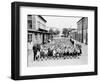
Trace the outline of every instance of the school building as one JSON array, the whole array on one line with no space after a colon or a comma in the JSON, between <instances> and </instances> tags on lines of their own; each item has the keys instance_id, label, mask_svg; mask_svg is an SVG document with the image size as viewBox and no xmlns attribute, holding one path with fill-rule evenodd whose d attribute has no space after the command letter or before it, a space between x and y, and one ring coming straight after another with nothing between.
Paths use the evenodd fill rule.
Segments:
<instances>
[{"instance_id":1,"label":"school building","mask_svg":"<svg viewBox=\"0 0 100 82\"><path fill-rule=\"evenodd\" d=\"M28 35L27 41L28 39L28 46L30 49L34 44L42 44L47 43L50 38L51 40L51 35L48 31L46 24L47 21L40 15L28 15L27 18L27 33L28 31L27 35L28 33L27 37ZM31 46L31 47L30 47L30 46Z\"/></svg>"}]
</instances>

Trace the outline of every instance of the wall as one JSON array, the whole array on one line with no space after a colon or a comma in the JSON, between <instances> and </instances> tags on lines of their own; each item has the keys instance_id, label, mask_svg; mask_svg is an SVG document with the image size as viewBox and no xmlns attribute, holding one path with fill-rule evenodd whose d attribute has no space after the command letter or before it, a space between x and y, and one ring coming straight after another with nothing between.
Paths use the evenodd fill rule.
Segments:
<instances>
[{"instance_id":1,"label":"wall","mask_svg":"<svg viewBox=\"0 0 100 82\"><path fill-rule=\"evenodd\" d=\"M39 29L39 28L44 29L46 30L46 27L45 29L46 25L46 21L45 23L39 16L36 16L36 28ZM38 28L38 21L40 24L40 26ZM43 25L44 25L44 26L43 27Z\"/></svg>"},{"instance_id":2,"label":"wall","mask_svg":"<svg viewBox=\"0 0 100 82\"><path fill-rule=\"evenodd\" d=\"M77 28L78 26L77 31L78 29L79 40L78 41L83 43L87 43L87 36L88 30L87 32L88 27L87 29L88 25L88 19L89 18L85 17L81 19L77 22Z\"/></svg>"},{"instance_id":3,"label":"wall","mask_svg":"<svg viewBox=\"0 0 100 82\"><path fill-rule=\"evenodd\" d=\"M15 0L1 0L0 3L0 11L1 9L0 16L0 82L14 82L14 81L10 79L11 65L11 5L9 4ZM96 76L89 76L79 77L75 77L59 78L47 79L31 80L26 80L26 82L34 82L32 81L37 82L98 82L100 81L99 78L100 80L100 75ZM80 5L96 6L98 6L99 7L99 11L100 10L100 0L19 0L22 1L37 2L45 3L49 3L64 4ZM99 51L98 55L99 54L98 58L100 58L100 50ZM100 59L98 60L99 64L99 68L100 66ZM100 22L100 16L99 14L98 19ZM98 38L98 42L100 42L100 38ZM100 47L100 43L97 45L99 45L99 49ZM98 32L99 30L100 32L100 28L97 29L99 29ZM99 23L99 27L98 25L99 28L100 24ZM99 31L99 36L100 34L100 33ZM99 72L100 74L100 69ZM23 81L18 81L21 82ZM99 12L98 15L100 12L100 11Z\"/></svg>"},{"instance_id":4,"label":"wall","mask_svg":"<svg viewBox=\"0 0 100 82\"><path fill-rule=\"evenodd\" d=\"M84 42L82 40L83 36L82 38L83 33L82 30L82 24L83 26L82 22L83 24L82 20L83 19L79 20L77 23L77 25L78 29L77 27L78 31L78 35L79 39L77 40L80 42Z\"/></svg>"}]
</instances>

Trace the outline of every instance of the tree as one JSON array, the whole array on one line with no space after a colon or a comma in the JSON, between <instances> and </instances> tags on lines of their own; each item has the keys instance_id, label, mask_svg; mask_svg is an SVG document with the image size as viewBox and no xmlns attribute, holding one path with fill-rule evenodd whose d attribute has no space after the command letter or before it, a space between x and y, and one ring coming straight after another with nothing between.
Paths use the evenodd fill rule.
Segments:
<instances>
[{"instance_id":1,"label":"tree","mask_svg":"<svg viewBox=\"0 0 100 82\"><path fill-rule=\"evenodd\" d=\"M54 31L51 27L49 30L49 33L54 34Z\"/></svg>"},{"instance_id":2,"label":"tree","mask_svg":"<svg viewBox=\"0 0 100 82\"><path fill-rule=\"evenodd\" d=\"M62 34L67 37L69 36L69 32L70 32L68 28L63 28Z\"/></svg>"},{"instance_id":3,"label":"tree","mask_svg":"<svg viewBox=\"0 0 100 82\"><path fill-rule=\"evenodd\" d=\"M60 32L60 31L56 29L54 32L54 35L58 35Z\"/></svg>"}]
</instances>

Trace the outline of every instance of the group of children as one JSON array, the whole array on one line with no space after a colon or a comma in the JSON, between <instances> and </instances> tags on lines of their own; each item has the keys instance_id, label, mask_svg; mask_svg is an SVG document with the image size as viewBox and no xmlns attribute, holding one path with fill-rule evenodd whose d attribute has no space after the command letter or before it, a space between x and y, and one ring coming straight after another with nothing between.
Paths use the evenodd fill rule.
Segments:
<instances>
[{"instance_id":1,"label":"group of children","mask_svg":"<svg viewBox=\"0 0 100 82\"><path fill-rule=\"evenodd\" d=\"M55 59L59 59L64 58L62 59L71 58L79 58L80 55L81 57L82 52L81 45L74 43L75 42L71 39L66 39L68 40L60 40L50 43L42 45L37 45L35 51L33 48L34 56L34 61L37 60L42 60Z\"/></svg>"}]
</instances>

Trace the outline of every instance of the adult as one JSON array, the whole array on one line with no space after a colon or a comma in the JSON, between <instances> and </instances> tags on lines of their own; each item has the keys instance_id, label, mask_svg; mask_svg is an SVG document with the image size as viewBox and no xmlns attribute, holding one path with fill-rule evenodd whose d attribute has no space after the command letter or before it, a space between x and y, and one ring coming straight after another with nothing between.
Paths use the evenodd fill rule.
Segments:
<instances>
[{"instance_id":1,"label":"adult","mask_svg":"<svg viewBox=\"0 0 100 82\"><path fill-rule=\"evenodd\" d=\"M40 45L39 44L35 44L33 47L34 58L33 58L35 62L36 59L37 51L40 51Z\"/></svg>"},{"instance_id":2,"label":"adult","mask_svg":"<svg viewBox=\"0 0 100 82\"><path fill-rule=\"evenodd\" d=\"M33 60L35 61L37 53L37 45L36 43L33 47L33 51L34 55L33 56Z\"/></svg>"}]
</instances>

